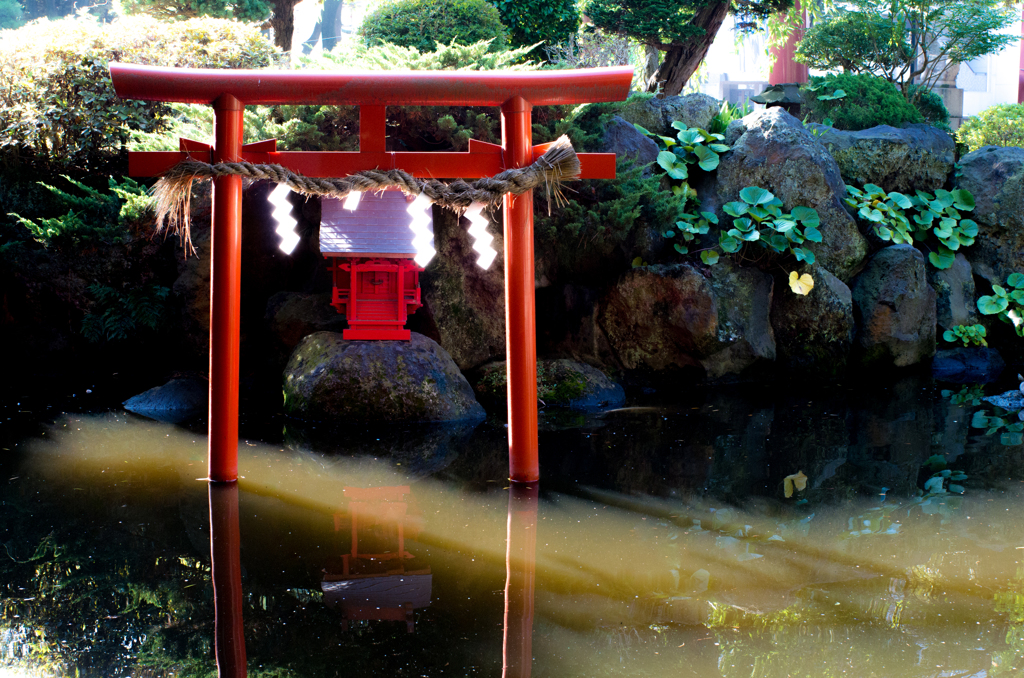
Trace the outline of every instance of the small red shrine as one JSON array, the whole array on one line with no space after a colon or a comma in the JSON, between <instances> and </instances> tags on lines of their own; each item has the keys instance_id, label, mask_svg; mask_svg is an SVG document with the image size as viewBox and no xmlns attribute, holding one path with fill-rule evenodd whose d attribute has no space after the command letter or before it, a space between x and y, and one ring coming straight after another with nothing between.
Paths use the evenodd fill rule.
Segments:
<instances>
[{"instance_id":1,"label":"small red shrine","mask_svg":"<svg viewBox=\"0 0 1024 678\"><path fill-rule=\"evenodd\" d=\"M429 201L407 198L400 190L385 190L374 193L352 194L343 200L328 198L323 200L320 230L320 251L326 259L333 278L332 304L339 312L346 314L349 326L342 334L345 340L410 340L410 331L404 328L409 314L422 306L418 275L434 253L432 245L432 224Z\"/></svg>"}]
</instances>

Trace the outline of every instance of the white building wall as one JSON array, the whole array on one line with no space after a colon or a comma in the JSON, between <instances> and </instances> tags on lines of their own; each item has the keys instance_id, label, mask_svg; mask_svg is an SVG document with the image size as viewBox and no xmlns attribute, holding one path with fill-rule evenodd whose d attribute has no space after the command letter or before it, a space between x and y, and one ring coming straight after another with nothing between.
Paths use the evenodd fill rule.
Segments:
<instances>
[{"instance_id":1,"label":"white building wall","mask_svg":"<svg viewBox=\"0 0 1024 678\"><path fill-rule=\"evenodd\" d=\"M957 86L964 89L963 112L965 117L972 116L993 105L1007 103L1017 103L1020 60L1020 42L1015 42L1001 52L983 57L977 63L963 64L957 77ZM1017 36L1021 36L1021 22L1017 21L1002 32ZM982 65L987 69L984 88L980 88L979 75L973 71Z\"/></svg>"}]
</instances>

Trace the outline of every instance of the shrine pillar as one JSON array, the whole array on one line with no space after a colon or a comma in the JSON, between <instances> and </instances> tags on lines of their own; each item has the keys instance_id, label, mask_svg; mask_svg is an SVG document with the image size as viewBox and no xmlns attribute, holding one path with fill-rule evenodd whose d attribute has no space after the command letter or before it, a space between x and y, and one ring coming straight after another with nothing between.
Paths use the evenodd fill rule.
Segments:
<instances>
[{"instance_id":1,"label":"shrine pillar","mask_svg":"<svg viewBox=\"0 0 1024 678\"><path fill-rule=\"evenodd\" d=\"M509 462L511 482L533 482L539 480L537 391L533 197L532 190L517 196L506 194L503 203L508 418ZM505 169L520 168L532 164L532 104L517 95L501 105L502 142Z\"/></svg>"},{"instance_id":2,"label":"shrine pillar","mask_svg":"<svg viewBox=\"0 0 1024 678\"><path fill-rule=\"evenodd\" d=\"M241 242L241 214L242 180L239 175L219 176L213 180L211 242L209 406L209 480L216 482L233 482L237 480L240 321ZM236 98L226 93L214 101L214 146L212 150L212 163L241 161L244 105Z\"/></svg>"}]
</instances>

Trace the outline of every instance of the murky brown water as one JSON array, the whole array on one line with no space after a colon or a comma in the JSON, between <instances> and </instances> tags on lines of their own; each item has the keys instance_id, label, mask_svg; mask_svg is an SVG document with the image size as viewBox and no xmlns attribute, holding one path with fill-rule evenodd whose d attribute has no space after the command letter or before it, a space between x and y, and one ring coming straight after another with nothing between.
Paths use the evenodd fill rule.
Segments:
<instances>
[{"instance_id":1,"label":"murky brown water","mask_svg":"<svg viewBox=\"0 0 1024 678\"><path fill-rule=\"evenodd\" d=\"M588 417L548 415L541 445L544 466L539 500L509 495L500 425L347 435L293 424L277 445L249 440L241 445L238 507L243 627L250 676L498 676L553 676L902 677L1022 675L1024 664L1024 449L969 426L978 405L957 403L916 382L866 398L763 400L713 395L702 403L627 410ZM205 472L205 438L187 430L122 414L60 415L41 434L4 442L0 622L0 676L215 676L209 501ZM806 486L786 498L787 475L806 475Z\"/></svg>"}]
</instances>

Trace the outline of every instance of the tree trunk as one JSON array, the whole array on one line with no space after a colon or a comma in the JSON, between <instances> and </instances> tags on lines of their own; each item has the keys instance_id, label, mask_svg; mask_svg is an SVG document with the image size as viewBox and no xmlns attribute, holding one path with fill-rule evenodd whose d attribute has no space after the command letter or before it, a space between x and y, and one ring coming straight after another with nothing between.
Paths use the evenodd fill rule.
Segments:
<instances>
[{"instance_id":1,"label":"tree trunk","mask_svg":"<svg viewBox=\"0 0 1024 678\"><path fill-rule=\"evenodd\" d=\"M342 25L341 17L343 5L343 0L325 0L322 15L322 38L324 51L329 51L333 49L341 39Z\"/></svg>"},{"instance_id":2,"label":"tree trunk","mask_svg":"<svg viewBox=\"0 0 1024 678\"><path fill-rule=\"evenodd\" d=\"M294 8L299 0L273 0L273 12L269 22L274 34L275 45L285 52L290 52L294 30Z\"/></svg>"},{"instance_id":3,"label":"tree trunk","mask_svg":"<svg viewBox=\"0 0 1024 678\"><path fill-rule=\"evenodd\" d=\"M729 2L717 2L703 6L690 23L705 30L704 35L698 36L683 44L665 46L666 54L656 76L656 81L663 86L662 96L671 96L678 95L690 77L697 69L707 53L728 12Z\"/></svg>"}]
</instances>

